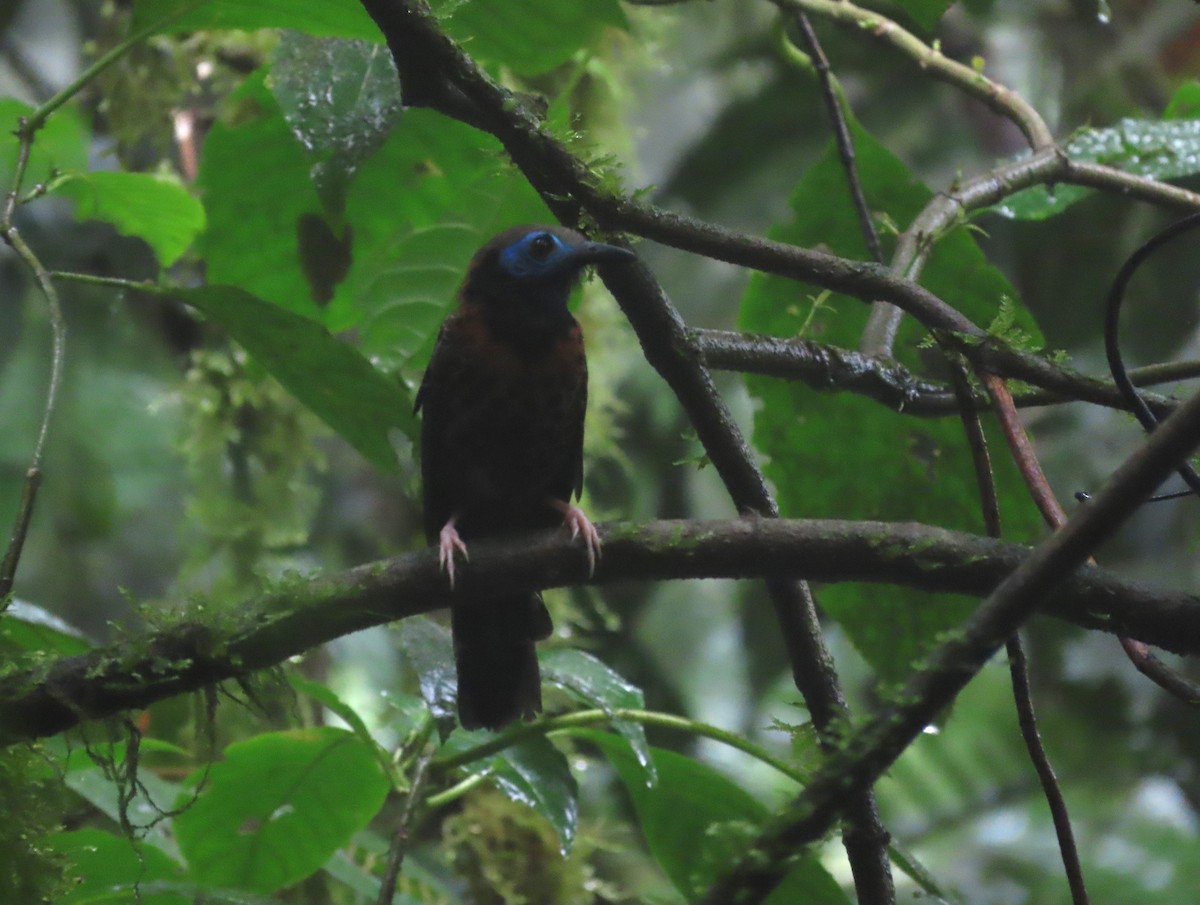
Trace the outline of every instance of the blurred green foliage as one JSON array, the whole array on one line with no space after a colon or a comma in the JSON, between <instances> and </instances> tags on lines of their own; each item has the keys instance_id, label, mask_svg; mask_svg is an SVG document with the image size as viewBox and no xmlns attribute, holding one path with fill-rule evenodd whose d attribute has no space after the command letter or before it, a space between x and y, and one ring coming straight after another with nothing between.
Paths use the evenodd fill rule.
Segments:
<instances>
[{"instance_id":1,"label":"blurred green foliage","mask_svg":"<svg viewBox=\"0 0 1200 905\"><path fill-rule=\"evenodd\" d=\"M316 575L419 545L411 394L472 250L504 226L551 216L493 138L425 109L400 110L389 57L357 0L210 0L166 24L52 116L33 144L16 223L47 268L169 284L168 293L61 283L70 332L64 393L52 425L44 484L11 606L0 624L9 669L138 629L145 615L182 606L213 619L281 576ZM540 735L496 752L485 734L448 733L454 684L445 629L415 620L342 639L286 667L294 681L223 689L220 702L168 700L133 718L147 741L126 747L127 725L97 726L0 759L2 901L367 903L377 898L389 843L424 750L433 753L397 896L399 902L683 902L695 899L797 785L765 762L691 733L627 719ZM646 8L609 1L527 0L443 0L434 4L447 32L507 86L547 97L547 126L615 188L750 231L860 259L867 255L813 79L780 53L781 27L772 4L716 0ZM880 9L1023 95L1045 115L1071 154L1194 185L1200 48L1190 3L898 0ZM1135 675L1108 638L1035 622L1030 637L1043 733L1066 789L1095 903L1192 902L1196 885L1200 731L1193 714ZM714 723L805 771L819 756L762 589L748 582L613 586L548 595L560 632L542 654L551 712L648 708ZM990 666L877 786L886 826L944 887L973 903L1068 901L1048 818L1015 724L1005 670ZM980 531L974 478L957 418L917 420L862 399L765 378L717 377L788 516L903 519ZM941 236L921 281L976 322L1097 369L1103 292L1120 260L1169 216L1119 197L1054 185L1018 195ZM865 192L886 247L934 195L1022 151L1014 126L855 32L816 25L856 116L853 131ZM589 341L588 503L608 518L705 517L734 514L672 396L648 367L612 300L592 280L574 302ZM173 0L108 5L22 0L0 12L0 193L13 183L17 123L105 49L190 4ZM644 243L637 247L689 324L796 335L854 348L868 311L861 302ZM830 645L853 709L869 709L973 603L872 585L818 588ZM9 254L0 257L0 520L14 511L41 415L49 342L48 317L30 274ZM1126 311L1126 346L1135 364L1195 353L1200 258L1173 246L1139 276ZM1027 413L1059 497L1094 486L1139 439L1127 417L1074 405ZM1183 587L1196 586L1193 521L1187 501L1144 513L1105 552L1105 561ZM832 841L809 852L771 901L849 902L852 890L841 847ZM1008 537L1036 541L1041 527L997 438L990 435ZM895 355L922 374L946 376L924 330L906 319ZM928 893L898 874L902 897ZM51 10L71 27L38 29Z\"/></svg>"}]
</instances>

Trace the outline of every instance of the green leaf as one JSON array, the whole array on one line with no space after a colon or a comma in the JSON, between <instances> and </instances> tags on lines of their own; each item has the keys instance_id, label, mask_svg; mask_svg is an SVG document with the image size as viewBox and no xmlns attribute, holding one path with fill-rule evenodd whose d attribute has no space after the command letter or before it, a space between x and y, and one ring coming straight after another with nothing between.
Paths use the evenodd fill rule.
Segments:
<instances>
[{"instance_id":1,"label":"green leaf","mask_svg":"<svg viewBox=\"0 0 1200 905\"><path fill-rule=\"evenodd\" d=\"M361 325L364 348L386 361L391 357L414 368L424 364L439 322L454 301L472 253L494 234L518 222L546 222L552 216L528 182L502 158L502 148L492 137L427 110L408 110L383 147L361 167L347 195L347 220L354 229L355 263L324 316L333 330ZM399 344L403 350L389 350L391 341ZM414 353L424 350L415 361L408 361Z\"/></svg>"},{"instance_id":2,"label":"green leaf","mask_svg":"<svg viewBox=\"0 0 1200 905\"><path fill-rule=\"evenodd\" d=\"M333 691L325 685L308 680L296 674L288 674L288 681L296 691L312 698L343 720L358 737L364 741L373 743L372 734L359 714Z\"/></svg>"},{"instance_id":3,"label":"green leaf","mask_svg":"<svg viewBox=\"0 0 1200 905\"><path fill-rule=\"evenodd\" d=\"M1124 119L1114 127L1082 130L1065 145L1064 152L1073 159L1104 164L1131 174L1158 180L1169 180L1200 173L1200 119L1173 118L1165 121ZM1092 189L1079 186L1057 185L1051 188L1036 186L1017 193L989 209L1009 218L1036 220L1045 219L1060 213L1072 204L1092 193Z\"/></svg>"},{"instance_id":4,"label":"green leaf","mask_svg":"<svg viewBox=\"0 0 1200 905\"><path fill-rule=\"evenodd\" d=\"M512 800L532 809L547 819L558 835L564 855L568 853L575 838L578 816L578 788L564 755L545 736L536 736L521 741L494 755L472 762L466 769L473 773L487 773L499 790ZM483 731L469 732L459 729L451 734L442 749L446 755L465 751L491 738L493 734Z\"/></svg>"},{"instance_id":5,"label":"green leaf","mask_svg":"<svg viewBox=\"0 0 1200 905\"><path fill-rule=\"evenodd\" d=\"M199 796L174 819L177 840L194 877L204 884L239 888L266 893L294 883L321 868L338 848L369 823L385 799L390 784L376 758L373 746L347 731L327 727L265 734L228 746L223 761L213 764ZM199 770L190 780L198 783L203 773Z\"/></svg>"},{"instance_id":6,"label":"green leaf","mask_svg":"<svg viewBox=\"0 0 1200 905\"><path fill-rule=\"evenodd\" d=\"M313 162L311 176L330 220L341 223L347 188L358 167L382 145L401 113L400 86L390 53L385 46L365 41L313 37L297 32L286 32L276 50L267 82L294 134Z\"/></svg>"},{"instance_id":7,"label":"green leaf","mask_svg":"<svg viewBox=\"0 0 1200 905\"><path fill-rule=\"evenodd\" d=\"M625 785L652 855L687 901L700 899L715 880L739 858L753 841L768 814L765 806L728 778L700 762L671 751L651 748L659 779L653 787L646 786L643 770L627 741L616 734L581 729L571 733L597 745L607 757ZM775 905L803 902L807 905L847 905L849 899L815 856L805 855L766 901Z\"/></svg>"},{"instance_id":8,"label":"green leaf","mask_svg":"<svg viewBox=\"0 0 1200 905\"><path fill-rule=\"evenodd\" d=\"M1163 115L1163 120L1186 119L1195 119L1200 118L1200 81L1193 80L1185 83L1178 87L1168 103Z\"/></svg>"},{"instance_id":9,"label":"green leaf","mask_svg":"<svg viewBox=\"0 0 1200 905\"><path fill-rule=\"evenodd\" d=\"M48 183L54 174L86 170L88 163L88 140L89 132L75 108L64 107L55 112L37 134L33 143L22 189L23 193L38 184ZM18 128L20 119L34 112L33 108L11 97L0 97L0 196L5 194L10 190L20 142L14 132Z\"/></svg>"},{"instance_id":10,"label":"green leaf","mask_svg":"<svg viewBox=\"0 0 1200 905\"><path fill-rule=\"evenodd\" d=\"M448 733L456 723L457 684L451 635L447 628L425 617L404 619L395 629L399 637L399 646L405 658L417 676L421 696L435 718L446 726Z\"/></svg>"},{"instance_id":11,"label":"green leaf","mask_svg":"<svg viewBox=\"0 0 1200 905\"><path fill-rule=\"evenodd\" d=\"M280 28L302 31L315 35L382 40L379 30L357 0L208 0L193 11L166 23L161 30L167 34L200 30ZM136 0L131 30L135 31L152 26L184 8L196 5L194 0Z\"/></svg>"},{"instance_id":12,"label":"green leaf","mask_svg":"<svg viewBox=\"0 0 1200 905\"><path fill-rule=\"evenodd\" d=\"M87 651L92 645L82 631L54 614L38 606L18 600L12 600L0 617L0 645L8 649L31 652L39 652L73 655Z\"/></svg>"},{"instance_id":13,"label":"green leaf","mask_svg":"<svg viewBox=\"0 0 1200 905\"><path fill-rule=\"evenodd\" d=\"M197 247L206 260L208 281L236 286L287 309L314 318L322 317L300 263L300 232L305 216L323 218L322 206L310 177L310 164L283 117L274 98L259 76L249 78L233 98L240 106L231 124L220 120L213 125L205 141L197 183L204 203L208 226Z\"/></svg>"},{"instance_id":14,"label":"green leaf","mask_svg":"<svg viewBox=\"0 0 1200 905\"><path fill-rule=\"evenodd\" d=\"M208 286L172 291L172 296L199 310L226 328L234 339L281 384L381 471L389 472L397 470L395 453L389 439L389 431L396 428L413 438L417 431L410 394L399 382L380 373L354 347L333 337L323 325L268 303L237 288L226 286Z\"/></svg>"},{"instance_id":15,"label":"green leaf","mask_svg":"<svg viewBox=\"0 0 1200 905\"><path fill-rule=\"evenodd\" d=\"M508 67L521 74L532 75L543 72L569 60L581 49L592 45L605 27L625 27L626 20L617 0L589 0L585 3L565 3L560 0L525 0L517 13L509 0L439 0L433 4L447 33L461 44L479 61Z\"/></svg>"},{"instance_id":16,"label":"green leaf","mask_svg":"<svg viewBox=\"0 0 1200 905\"><path fill-rule=\"evenodd\" d=\"M515 22L511 5L504 0L438 0L434 5L449 36L466 45L473 56L485 63L506 66L521 74L537 74L571 59L580 49L592 45L605 27L622 27L627 23L617 0L590 0L586 3L563 3L558 0L526 0L519 10L519 25ZM353 38L382 42L382 34L357 0L209 0L199 8L165 24L161 31L174 33L198 30L284 28L319 36ZM136 0L133 29L148 28L195 0Z\"/></svg>"},{"instance_id":17,"label":"green leaf","mask_svg":"<svg viewBox=\"0 0 1200 905\"><path fill-rule=\"evenodd\" d=\"M545 736L537 736L523 741L506 749L496 757L492 780L511 800L524 804L546 818L558 834L563 854L568 853L574 841L578 817L578 788L564 755Z\"/></svg>"},{"instance_id":18,"label":"green leaf","mask_svg":"<svg viewBox=\"0 0 1200 905\"><path fill-rule=\"evenodd\" d=\"M359 168L347 190L344 226L329 225L310 175L310 163L261 78L250 82L241 93L244 110L229 123L216 123L207 139L199 180L210 226L200 243L211 282L235 285L292 311L323 320L334 332L358 327L364 352L389 372L405 366L414 378L428 357L438 325L451 305L473 251L493 234L515 223L544 221L549 213L523 177L501 159L501 146L489 136L426 110L409 110L381 148ZM325 308L318 308L321 287L308 277L314 252L340 243L349 259L347 272L330 281L333 297ZM303 246L300 238L315 219L325 225L326 240Z\"/></svg>"},{"instance_id":19,"label":"green leaf","mask_svg":"<svg viewBox=\"0 0 1200 905\"><path fill-rule=\"evenodd\" d=\"M954 0L899 0L899 4L918 25L927 31L935 29L947 9L953 4Z\"/></svg>"},{"instance_id":20,"label":"green leaf","mask_svg":"<svg viewBox=\"0 0 1200 905\"><path fill-rule=\"evenodd\" d=\"M643 709L645 705L643 692L597 658L585 652L572 648L550 648L539 652L538 657L544 680L557 685L585 706L601 709L609 713L617 709ZM643 725L635 721L614 719L613 728L628 740L640 764L647 773L647 781L652 783L656 780Z\"/></svg>"},{"instance_id":21,"label":"green leaf","mask_svg":"<svg viewBox=\"0 0 1200 905\"><path fill-rule=\"evenodd\" d=\"M122 905L134 901L150 905L188 905L194 897L178 893L150 893L145 888L156 881L178 881L184 877L183 867L159 849L93 828L84 828L57 833L44 840L47 847L62 857L67 875L75 880L64 895L55 901L60 905Z\"/></svg>"},{"instance_id":22,"label":"green leaf","mask_svg":"<svg viewBox=\"0 0 1200 905\"><path fill-rule=\"evenodd\" d=\"M754 420L754 445L770 458L764 469L778 490L780 506L788 516L915 520L965 530L980 530L979 503L972 462L957 418L915 420L860 397L819 392L797 382L750 376L746 386L761 403ZM941 632L954 628L975 604L964 598L927 595L901 588L869 585L842 585L821 590L820 603L846 630L853 643L883 678L898 679ZM743 300L739 324L745 330L792 337L807 329L809 337L855 349L870 309L859 300L832 294L813 312L819 289L776 277L753 275ZM771 229L772 238L805 246L823 244L836 254L862 259L868 256L852 206L847 202L845 176L832 147L806 174L790 200L794 220ZM939 238L920 281L980 325L994 321L1005 299L1019 298L1004 276L987 262L968 230L961 227ZM855 123L854 136L861 178L870 207L898 223L908 223L933 195L891 154ZM993 456L1007 531L1012 537L1037 536L1040 524L1008 456ZM927 332L909 316L904 318L895 349L896 358L921 373L928 370L927 356L919 347ZM1040 333L1025 308L1013 305L1009 322L1040 343Z\"/></svg>"},{"instance_id":23,"label":"green leaf","mask_svg":"<svg viewBox=\"0 0 1200 905\"><path fill-rule=\"evenodd\" d=\"M157 174L120 172L90 172L70 175L51 184L51 192L71 198L75 203L76 218L80 220L100 220L111 223L124 235L142 238L149 244L164 267L173 265L205 227L204 208L175 177Z\"/></svg>"}]
</instances>

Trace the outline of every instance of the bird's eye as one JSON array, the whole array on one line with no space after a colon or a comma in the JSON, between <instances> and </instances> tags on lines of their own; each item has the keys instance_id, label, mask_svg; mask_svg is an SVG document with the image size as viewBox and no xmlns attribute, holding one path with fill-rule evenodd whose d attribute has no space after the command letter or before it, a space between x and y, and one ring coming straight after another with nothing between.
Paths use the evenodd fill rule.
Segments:
<instances>
[{"instance_id":1,"label":"bird's eye","mask_svg":"<svg viewBox=\"0 0 1200 905\"><path fill-rule=\"evenodd\" d=\"M543 261L547 259L556 248L556 243L553 237L547 233L539 233L531 238L528 244L528 251L530 256L536 260Z\"/></svg>"}]
</instances>

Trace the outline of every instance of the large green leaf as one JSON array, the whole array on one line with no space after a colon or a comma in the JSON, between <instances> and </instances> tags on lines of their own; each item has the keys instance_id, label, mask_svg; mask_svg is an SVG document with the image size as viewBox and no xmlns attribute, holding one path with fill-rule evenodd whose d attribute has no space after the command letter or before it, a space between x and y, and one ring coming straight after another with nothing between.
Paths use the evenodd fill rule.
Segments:
<instances>
[{"instance_id":1,"label":"large green leaf","mask_svg":"<svg viewBox=\"0 0 1200 905\"><path fill-rule=\"evenodd\" d=\"M411 361L413 374L426 360L436 328L450 305L472 252L494 233L514 223L545 220L548 215L538 196L512 167L502 162L500 145L489 136L428 111L410 110L377 152L359 168L346 192L344 225L329 226L310 174L310 164L269 90L258 79L243 90L244 111L230 124L216 124L208 137L199 179L210 226L201 243L211 282L233 284L302 315L322 319L335 332L357 327L364 351L389 372ZM315 302L321 295L302 262L341 239L350 258L348 273L332 282L333 299L322 311ZM302 245L303 226L316 220L327 226L327 241Z\"/></svg>"},{"instance_id":2,"label":"large green leaf","mask_svg":"<svg viewBox=\"0 0 1200 905\"><path fill-rule=\"evenodd\" d=\"M777 488L781 508L788 516L912 520L976 531L981 528L978 497L970 455L957 419L917 420L858 397L817 392L802 384L752 376L746 384L762 404L755 416L754 444L770 458L764 469ZM842 585L821 590L820 604L843 624L854 643L881 676L897 678L939 633L955 626L972 606L966 599L930 596L894 587ZM816 289L777 277L754 275L744 297L740 317L741 328L781 336L805 335L854 349L868 315L868 307L858 300L834 294L812 313ZM838 254L862 259L867 256L837 155L830 149L806 174L790 200L795 219L770 230L773 238L808 246L822 244ZM939 239L920 281L977 323L987 326L999 312L1002 300L1016 295L1004 276L988 263L967 230L959 228ZM856 125L855 138L860 174L871 209L906 225L933 195L892 155ZM999 439L993 437L993 457L1010 534L1020 538L1036 531L1039 523ZM918 349L926 331L906 316L894 352L901 361L921 371L938 356ZM1016 310L1017 326L1036 337L1036 327L1024 310Z\"/></svg>"},{"instance_id":3,"label":"large green leaf","mask_svg":"<svg viewBox=\"0 0 1200 905\"><path fill-rule=\"evenodd\" d=\"M192 876L201 883L266 893L297 882L322 867L326 861L376 814L389 789L389 780L378 762L373 746L347 731L327 727L265 734L228 746L224 760L212 765L197 798L175 818L174 825L180 849L186 857ZM199 784L204 771L198 771L190 780Z\"/></svg>"},{"instance_id":4,"label":"large green leaf","mask_svg":"<svg viewBox=\"0 0 1200 905\"><path fill-rule=\"evenodd\" d=\"M330 220L340 224L343 213L346 189L360 165L380 147L401 114L400 87L391 56L385 46L365 41L313 37L295 31L284 35L274 55L268 83L290 128L313 162L311 176Z\"/></svg>"},{"instance_id":5,"label":"large green leaf","mask_svg":"<svg viewBox=\"0 0 1200 905\"><path fill-rule=\"evenodd\" d=\"M236 286L285 308L316 319L321 316L300 260L300 229L305 217L323 218L322 205L310 177L310 163L260 76L249 79L236 95L237 112L232 122L217 121L206 138L197 182L207 215L207 230L197 246L206 260L208 281Z\"/></svg>"},{"instance_id":6,"label":"large green leaf","mask_svg":"<svg viewBox=\"0 0 1200 905\"><path fill-rule=\"evenodd\" d=\"M546 818L559 836L562 852L566 855L574 841L578 817L578 788L564 755L545 736L535 736L508 748L496 756L491 777L496 786L512 800L526 805Z\"/></svg>"},{"instance_id":7,"label":"large green leaf","mask_svg":"<svg viewBox=\"0 0 1200 905\"><path fill-rule=\"evenodd\" d=\"M93 828L83 828L51 835L46 841L47 847L63 859L67 875L73 879L65 894L55 901L61 905L122 905L135 901L150 905L188 905L195 898L179 893L148 892L146 888L158 881L180 881L185 876L183 867L159 849Z\"/></svg>"},{"instance_id":8,"label":"large green leaf","mask_svg":"<svg viewBox=\"0 0 1200 905\"><path fill-rule=\"evenodd\" d=\"M103 171L72 174L52 184L51 191L74 199L76 217L80 220L100 220L111 223L124 235L140 237L149 244L163 267L173 264L203 230L205 223L204 208L176 178L157 174Z\"/></svg>"},{"instance_id":9,"label":"large green leaf","mask_svg":"<svg viewBox=\"0 0 1200 905\"><path fill-rule=\"evenodd\" d=\"M347 217L355 229L356 265L347 282L346 293L335 300L330 317L337 317L342 305L351 299L369 312L375 310L363 300L364 286L398 263L423 263L428 256L457 284L474 249L500 230L517 222L545 220L550 214L521 174L504 161L501 145L488 135L427 110L409 110L381 149L364 164L347 197ZM437 228L450 230L437 238L423 237L410 247L413 233ZM441 300L444 305L453 296L452 291Z\"/></svg>"},{"instance_id":10,"label":"large green leaf","mask_svg":"<svg viewBox=\"0 0 1200 905\"><path fill-rule=\"evenodd\" d=\"M472 55L483 62L505 66L524 74L536 74L571 59L577 51L593 43L604 27L625 25L625 19L617 0L590 0L586 3L564 3L559 0L525 0L518 9L506 0L439 0L433 4L449 34L467 46ZM357 38L381 42L382 34L357 0L208 0L196 10L165 24L164 30L175 32L203 29L231 29L288 28L319 36ZM134 29L153 25L195 0L136 0Z\"/></svg>"},{"instance_id":11,"label":"large green leaf","mask_svg":"<svg viewBox=\"0 0 1200 905\"><path fill-rule=\"evenodd\" d=\"M221 324L240 345L281 384L381 471L396 471L396 456L388 435L394 428L413 438L417 432L410 395L401 384L378 371L354 347L333 337L323 325L273 305L240 289L227 286L210 286L177 290L171 294Z\"/></svg>"},{"instance_id":12,"label":"large green leaf","mask_svg":"<svg viewBox=\"0 0 1200 905\"><path fill-rule=\"evenodd\" d=\"M357 0L208 0L198 5L196 0L136 0L132 30L139 30L164 21L163 30L174 33L211 29L237 29L282 28L300 30L314 35L381 40L379 30ZM197 7L183 16L166 21L172 14L189 7Z\"/></svg>"},{"instance_id":13,"label":"large green leaf","mask_svg":"<svg viewBox=\"0 0 1200 905\"><path fill-rule=\"evenodd\" d=\"M88 133L79 115L73 107L64 107L51 116L35 137L26 170L23 191L27 191L35 185L47 183L55 173L78 172L86 169L88 161L87 147ZM13 98L0 96L0 196L9 191L19 148L19 141L16 133L20 119L32 113L33 108Z\"/></svg>"},{"instance_id":14,"label":"large green leaf","mask_svg":"<svg viewBox=\"0 0 1200 905\"><path fill-rule=\"evenodd\" d=\"M1064 151L1071 159L1104 164L1135 175L1158 180L1169 180L1200 173L1200 118L1177 118L1163 121L1123 119L1114 127L1082 130L1066 144ZM1010 218L1040 220L1060 213L1072 204L1092 193L1093 189L1071 185L1056 185L1051 188L1036 186L1017 193L990 209ZM1178 108L1185 111L1188 94L1179 97Z\"/></svg>"},{"instance_id":15,"label":"large green leaf","mask_svg":"<svg viewBox=\"0 0 1200 905\"><path fill-rule=\"evenodd\" d=\"M325 315L334 330L358 324L365 351L386 364L407 364L413 372L425 363L439 322L454 301L456 291L475 249L504 228L522 222L545 222L551 218L545 206L526 180L502 159L500 146L489 136L428 111L410 109L382 149L363 165L347 196L347 219L353 225L356 249L355 265Z\"/></svg>"},{"instance_id":16,"label":"large green leaf","mask_svg":"<svg viewBox=\"0 0 1200 905\"><path fill-rule=\"evenodd\" d=\"M626 788L652 855L688 902L701 898L711 884L745 852L768 815L766 807L730 779L701 762L664 749L651 748L659 781L652 785L626 739L616 734L587 730L572 733L597 745L611 762ZM765 902L776 905L804 902L808 905L847 905L849 899L815 856L803 856Z\"/></svg>"}]
</instances>

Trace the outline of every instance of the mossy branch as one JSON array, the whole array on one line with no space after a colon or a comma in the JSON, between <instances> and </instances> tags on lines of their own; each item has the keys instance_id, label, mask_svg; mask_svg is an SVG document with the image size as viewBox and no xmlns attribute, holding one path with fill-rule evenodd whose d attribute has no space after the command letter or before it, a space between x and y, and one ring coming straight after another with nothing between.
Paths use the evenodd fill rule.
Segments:
<instances>
[{"instance_id":1,"label":"mossy branch","mask_svg":"<svg viewBox=\"0 0 1200 905\"><path fill-rule=\"evenodd\" d=\"M314 579L296 577L223 617L211 609L186 611L178 623L79 655L8 671L0 680L0 745L61 733L87 719L102 718L273 665L342 635L446 606L452 597L432 550L422 550ZM710 578L803 578L827 582L881 582L940 592L985 596L1031 555L1028 547L915 524L826 520L751 519L602 525L604 552L592 582ZM1083 568L1065 583L1044 612L1084 627L1132 637L1181 654L1200 654L1200 596L1142 586L1096 568ZM471 596L581 583L587 579L584 552L559 530L504 542L475 544L454 593Z\"/></svg>"}]
</instances>

